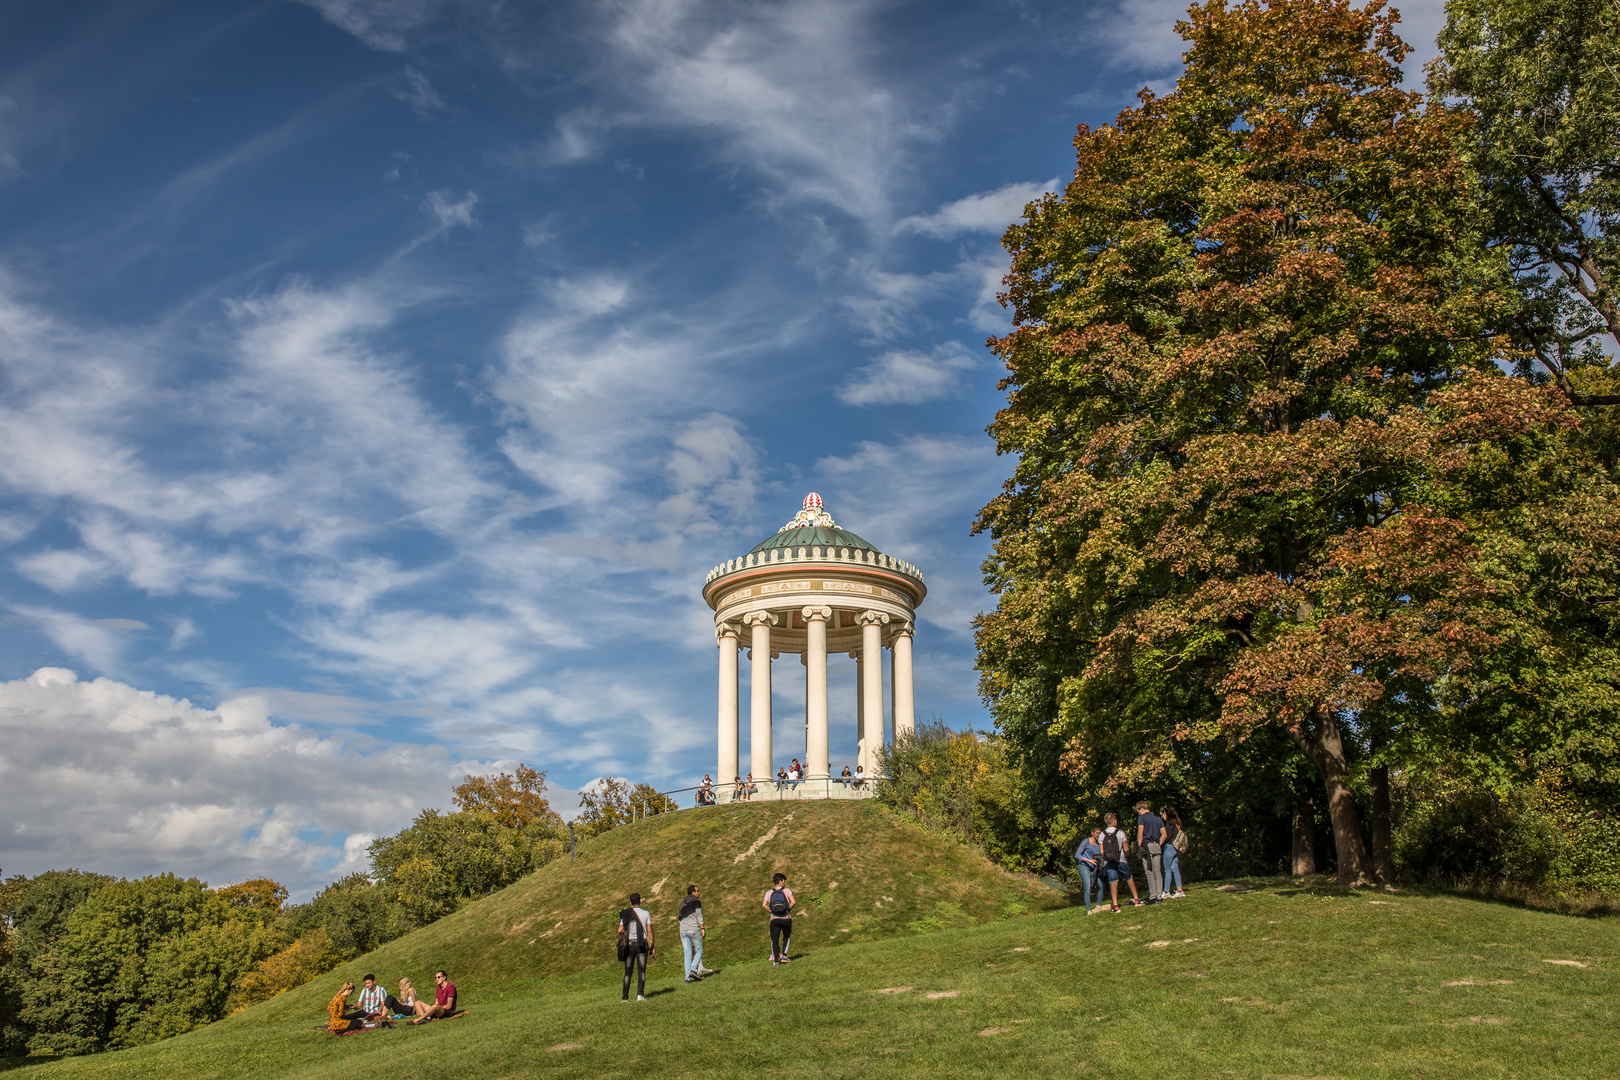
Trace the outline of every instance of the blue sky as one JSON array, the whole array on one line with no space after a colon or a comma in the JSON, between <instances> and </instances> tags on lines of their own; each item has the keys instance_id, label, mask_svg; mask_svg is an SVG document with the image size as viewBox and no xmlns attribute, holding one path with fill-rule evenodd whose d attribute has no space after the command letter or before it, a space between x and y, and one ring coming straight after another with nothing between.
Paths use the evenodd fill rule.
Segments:
<instances>
[{"instance_id":1,"label":"blue sky","mask_svg":"<svg viewBox=\"0 0 1620 1080\"><path fill-rule=\"evenodd\" d=\"M1176 3L696 3L677 0L528 4L475 0L24 2L0 9L0 864L8 874L69 865L131 875L174 869L222 882L268 872L302 894L363 863L365 842L448 800L461 774L527 762L548 772L565 811L579 786L606 773L679 788L714 766L715 644L700 589L706 570L776 530L815 489L841 525L924 569L932 592L918 614L917 708L959 727L989 722L976 696L970 619L986 605L970 521L1009 471L983 432L1000 398L986 337L1003 331L1001 230L1071 172L1074 125L1106 123L1144 83L1168 89L1180 63ZM780 749L802 725L802 669L784 656L775 675ZM831 669L835 757L853 755L853 663ZM1430 2L1407 15L1422 62L1440 15Z\"/></svg>"}]
</instances>

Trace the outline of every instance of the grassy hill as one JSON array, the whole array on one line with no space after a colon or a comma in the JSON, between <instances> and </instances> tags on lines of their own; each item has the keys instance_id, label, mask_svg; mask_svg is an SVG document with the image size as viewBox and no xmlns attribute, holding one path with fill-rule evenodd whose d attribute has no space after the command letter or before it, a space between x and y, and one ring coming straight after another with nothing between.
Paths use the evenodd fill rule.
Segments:
<instances>
[{"instance_id":1,"label":"grassy hill","mask_svg":"<svg viewBox=\"0 0 1620 1080\"><path fill-rule=\"evenodd\" d=\"M695 1077L1057 1077L1530 1078L1620 1078L1620 1042L1612 1032L1620 996L1620 922L1561 916L1451 896L1338 890L1322 880L1196 887L1184 901L1087 918L1079 908L1044 909L1042 892L994 870L967 850L898 823L874 806L760 806L658 819L602 838L575 865L560 864L353 965L390 977L403 968L423 986L434 963L445 963L460 984L470 1014L454 1021L334 1038L315 1031L338 973L205 1030L140 1049L26 1068L28 1078L312 1078ZM663 882L651 908L667 921L688 877L706 885L718 975L686 987L673 940L649 970L649 1002L622 1006L610 942L619 893ZM757 906L761 879L780 865L793 876L807 908L790 967L769 966Z\"/></svg>"},{"instance_id":2,"label":"grassy hill","mask_svg":"<svg viewBox=\"0 0 1620 1080\"><path fill-rule=\"evenodd\" d=\"M632 891L641 892L660 945L680 955L674 917L689 882L702 886L707 923L706 958L709 967L767 956L760 899L774 872L787 873L799 904L795 921L796 942L806 948L871 941L881 937L975 924L1066 903L1050 889L999 870L974 849L906 823L872 802L774 803L684 811L622 827L580 845L578 861L559 860L500 892L382 948L331 975L250 1010L269 1021L322 1008L338 983L373 971L389 988L404 973L419 989L432 988L431 972L443 966L461 988L532 982L617 964L614 954L618 917Z\"/></svg>"}]
</instances>

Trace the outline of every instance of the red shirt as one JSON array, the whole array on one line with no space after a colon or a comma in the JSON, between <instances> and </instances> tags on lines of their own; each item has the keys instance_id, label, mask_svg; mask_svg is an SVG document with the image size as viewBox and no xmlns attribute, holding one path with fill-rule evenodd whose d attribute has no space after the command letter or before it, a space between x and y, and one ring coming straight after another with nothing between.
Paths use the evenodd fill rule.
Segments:
<instances>
[{"instance_id":1,"label":"red shirt","mask_svg":"<svg viewBox=\"0 0 1620 1080\"><path fill-rule=\"evenodd\" d=\"M455 985L447 980L436 988L435 1005L444 1007L448 1010L453 1008L457 994Z\"/></svg>"}]
</instances>

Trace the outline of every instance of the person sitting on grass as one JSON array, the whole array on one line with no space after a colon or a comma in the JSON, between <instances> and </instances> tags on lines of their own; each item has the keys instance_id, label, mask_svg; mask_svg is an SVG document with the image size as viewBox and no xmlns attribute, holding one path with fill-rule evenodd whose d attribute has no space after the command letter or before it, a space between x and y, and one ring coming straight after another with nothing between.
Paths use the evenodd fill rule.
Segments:
<instances>
[{"instance_id":1,"label":"person sitting on grass","mask_svg":"<svg viewBox=\"0 0 1620 1080\"><path fill-rule=\"evenodd\" d=\"M350 981L342 984L341 988L330 1002L328 1009L329 1017L328 1030L335 1034L340 1034L363 1029L365 1016L361 1010L348 1008L348 997L355 991L355 984Z\"/></svg>"},{"instance_id":2,"label":"person sitting on grass","mask_svg":"<svg viewBox=\"0 0 1620 1080\"><path fill-rule=\"evenodd\" d=\"M368 1020L387 1019L386 1002L386 994L378 984L374 975L367 973L363 979L363 984L359 992L356 1003L360 1011L364 1013Z\"/></svg>"},{"instance_id":3,"label":"person sitting on grass","mask_svg":"<svg viewBox=\"0 0 1620 1080\"><path fill-rule=\"evenodd\" d=\"M1114 813L1107 813L1104 817L1108 827L1103 831L1100 844L1103 858L1104 875L1109 885L1111 894L1111 911L1117 914L1120 910L1118 896L1118 884L1120 880L1126 881L1130 888L1133 906L1144 906L1137 892L1128 859L1129 841L1124 831L1118 828L1118 818Z\"/></svg>"},{"instance_id":4,"label":"person sitting on grass","mask_svg":"<svg viewBox=\"0 0 1620 1080\"><path fill-rule=\"evenodd\" d=\"M415 1015L416 998L414 992L414 988L409 978L400 978L398 985L398 995L389 995L385 1000L385 1004L391 1015L399 1017L409 1017Z\"/></svg>"},{"instance_id":5,"label":"person sitting on grass","mask_svg":"<svg viewBox=\"0 0 1620 1080\"><path fill-rule=\"evenodd\" d=\"M415 1005L416 1016L410 1023L418 1024L437 1018L448 1018L456 1013L457 988L450 982L445 972L441 970L435 973L436 990L434 1004L430 1006L424 1001L417 1001Z\"/></svg>"}]
</instances>

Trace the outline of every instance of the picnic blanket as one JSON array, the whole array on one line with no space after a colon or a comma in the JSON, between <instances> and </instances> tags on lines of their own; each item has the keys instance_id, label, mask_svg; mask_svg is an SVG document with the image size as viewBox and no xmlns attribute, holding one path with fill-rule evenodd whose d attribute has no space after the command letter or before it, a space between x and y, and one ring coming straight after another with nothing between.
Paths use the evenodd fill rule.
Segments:
<instances>
[{"instance_id":1,"label":"picnic blanket","mask_svg":"<svg viewBox=\"0 0 1620 1080\"><path fill-rule=\"evenodd\" d=\"M380 1023L369 1027L341 1032L332 1032L328 1025L321 1025L315 1029L336 1037L340 1037L383 1029L393 1029L396 1025L394 1021ZM468 1009L460 1009L449 1016L431 1019L440 1020L448 1020L462 1017L467 1014ZM408 1023L410 1018L406 1018L398 1023Z\"/></svg>"}]
</instances>

